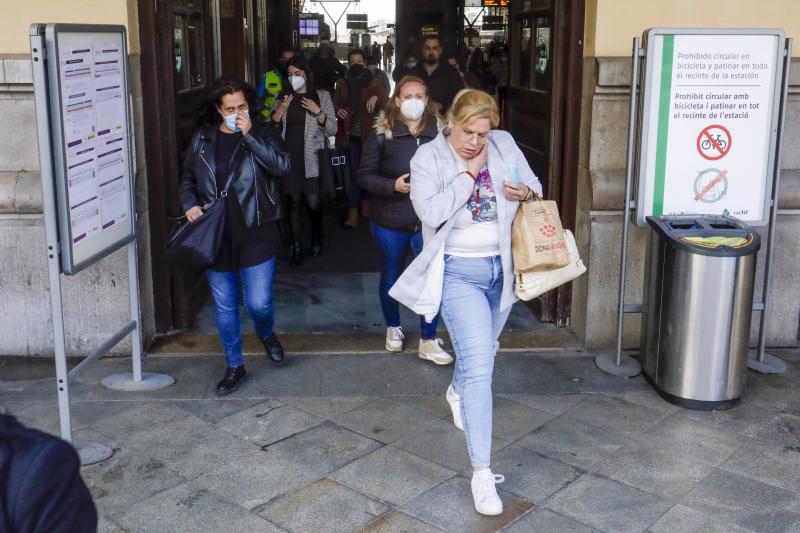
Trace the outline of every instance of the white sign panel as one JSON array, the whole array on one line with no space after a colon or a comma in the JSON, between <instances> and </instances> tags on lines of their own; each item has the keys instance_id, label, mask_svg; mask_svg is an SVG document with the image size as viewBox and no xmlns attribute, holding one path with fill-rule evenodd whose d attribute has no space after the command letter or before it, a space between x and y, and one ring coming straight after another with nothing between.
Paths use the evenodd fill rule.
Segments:
<instances>
[{"instance_id":1,"label":"white sign panel","mask_svg":"<svg viewBox=\"0 0 800 533\"><path fill-rule=\"evenodd\" d=\"M56 162L55 175L59 209L59 228L63 259L62 264L65 273L74 273L133 239L133 187L128 109L127 58L124 28L83 30L80 26L64 25L49 25L46 32L51 106L53 113L53 142Z\"/></svg>"},{"instance_id":2,"label":"white sign panel","mask_svg":"<svg viewBox=\"0 0 800 533\"><path fill-rule=\"evenodd\" d=\"M643 97L637 223L644 226L646 216L692 214L731 215L754 225L767 225L773 177L784 35L778 30L651 30L646 35L647 54Z\"/></svg>"}]
</instances>

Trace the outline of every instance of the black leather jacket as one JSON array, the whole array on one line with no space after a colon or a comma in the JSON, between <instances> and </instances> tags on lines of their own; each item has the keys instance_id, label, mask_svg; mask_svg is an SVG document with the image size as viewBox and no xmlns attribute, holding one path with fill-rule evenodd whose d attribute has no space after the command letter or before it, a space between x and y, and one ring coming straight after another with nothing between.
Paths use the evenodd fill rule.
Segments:
<instances>
[{"instance_id":1,"label":"black leather jacket","mask_svg":"<svg viewBox=\"0 0 800 533\"><path fill-rule=\"evenodd\" d=\"M278 177L288 173L290 167L289 156L277 129L255 122L235 150L230 168L235 169L236 175L228 191L237 196L247 227L260 225L282 218ZM195 206L204 206L216 198L217 194L215 175L215 141L218 134L218 125L210 125L201 129L193 136L190 149L183 163L180 190L180 200L184 212Z\"/></svg>"}]
</instances>

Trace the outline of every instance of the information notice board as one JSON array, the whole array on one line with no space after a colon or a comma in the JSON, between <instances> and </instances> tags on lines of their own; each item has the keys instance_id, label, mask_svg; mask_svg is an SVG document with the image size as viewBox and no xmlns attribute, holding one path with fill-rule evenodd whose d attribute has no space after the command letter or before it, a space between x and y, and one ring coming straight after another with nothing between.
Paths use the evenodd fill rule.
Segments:
<instances>
[{"instance_id":1,"label":"information notice board","mask_svg":"<svg viewBox=\"0 0 800 533\"><path fill-rule=\"evenodd\" d=\"M74 274L134 239L133 167L131 157L131 134L128 93L126 35L124 26L88 26L65 24L50 24L46 28L47 57L54 167L63 273Z\"/></svg>"},{"instance_id":2,"label":"information notice board","mask_svg":"<svg viewBox=\"0 0 800 533\"><path fill-rule=\"evenodd\" d=\"M773 183L785 36L782 30L696 30L652 29L645 33L646 56L642 92L641 142L638 166L637 224L645 226L648 215L704 214L730 215L756 226L767 225Z\"/></svg>"}]
</instances>

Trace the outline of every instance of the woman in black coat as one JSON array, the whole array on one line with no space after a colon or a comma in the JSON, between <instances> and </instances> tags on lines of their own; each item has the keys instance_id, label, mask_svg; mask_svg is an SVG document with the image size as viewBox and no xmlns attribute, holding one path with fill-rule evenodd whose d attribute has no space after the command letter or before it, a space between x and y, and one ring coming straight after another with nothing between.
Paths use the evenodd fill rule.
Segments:
<instances>
[{"instance_id":1,"label":"woman in black coat","mask_svg":"<svg viewBox=\"0 0 800 533\"><path fill-rule=\"evenodd\" d=\"M400 322L399 303L387 294L402 272L409 247L417 254L422 248L421 228L409 197L410 189L409 178L410 162L420 145L432 141L438 134L438 119L428 109L428 90L421 78L406 76L399 81L385 111L376 122L373 133L368 137L364 145L359 175L359 184L371 193L371 227L374 238L382 253L382 265L379 292L383 314L387 327L385 348L391 352L403 351L403 334ZM420 357L440 365L450 364L454 359L441 348L442 341L436 337L438 314L430 324L420 317L421 337L418 352Z\"/></svg>"},{"instance_id":2,"label":"woman in black coat","mask_svg":"<svg viewBox=\"0 0 800 533\"><path fill-rule=\"evenodd\" d=\"M272 361L277 364L283 361L284 351L273 331L272 289L275 272L275 254L281 242L277 222L282 216L277 178L289 171L289 156L276 129L260 122L259 104L252 87L237 80L222 80L211 94L204 126L194 134L183 167L181 189L181 202L187 218L192 223L203 215L203 207L217 199L225 202L225 229L221 250L207 275L215 306L215 318L227 364L226 376L217 384L217 395L231 394L246 378L243 360L239 303L240 283L244 293L244 302L253 320L256 331Z\"/></svg>"}]
</instances>

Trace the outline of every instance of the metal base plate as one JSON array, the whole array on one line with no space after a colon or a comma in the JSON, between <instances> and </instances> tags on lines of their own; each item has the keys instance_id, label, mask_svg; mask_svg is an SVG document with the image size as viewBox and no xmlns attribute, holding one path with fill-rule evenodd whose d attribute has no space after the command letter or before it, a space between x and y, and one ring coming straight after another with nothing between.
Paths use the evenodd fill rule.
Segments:
<instances>
[{"instance_id":1,"label":"metal base plate","mask_svg":"<svg viewBox=\"0 0 800 533\"><path fill-rule=\"evenodd\" d=\"M758 361L757 356L757 350L750 350L748 360L748 368L757 372L765 374L782 374L786 372L787 366L784 361L772 355L765 353L763 362Z\"/></svg>"},{"instance_id":2,"label":"metal base plate","mask_svg":"<svg viewBox=\"0 0 800 533\"><path fill-rule=\"evenodd\" d=\"M175 383L175 379L169 375L152 373L142 373L142 381L134 381L132 372L109 375L101 380L101 384L108 389L112 390L129 392L150 391L167 387Z\"/></svg>"},{"instance_id":3,"label":"metal base plate","mask_svg":"<svg viewBox=\"0 0 800 533\"><path fill-rule=\"evenodd\" d=\"M74 444L77 450L80 458L81 465L84 466L95 464L106 460L112 456L114 452L113 449L108 446L96 442L88 441L78 441Z\"/></svg>"},{"instance_id":4,"label":"metal base plate","mask_svg":"<svg viewBox=\"0 0 800 533\"><path fill-rule=\"evenodd\" d=\"M632 378L638 376L642 371L641 365L634 359L628 355L622 353L620 365L617 365L616 357L616 353L603 353L596 356L594 360L596 366L605 373L619 377Z\"/></svg>"}]
</instances>

